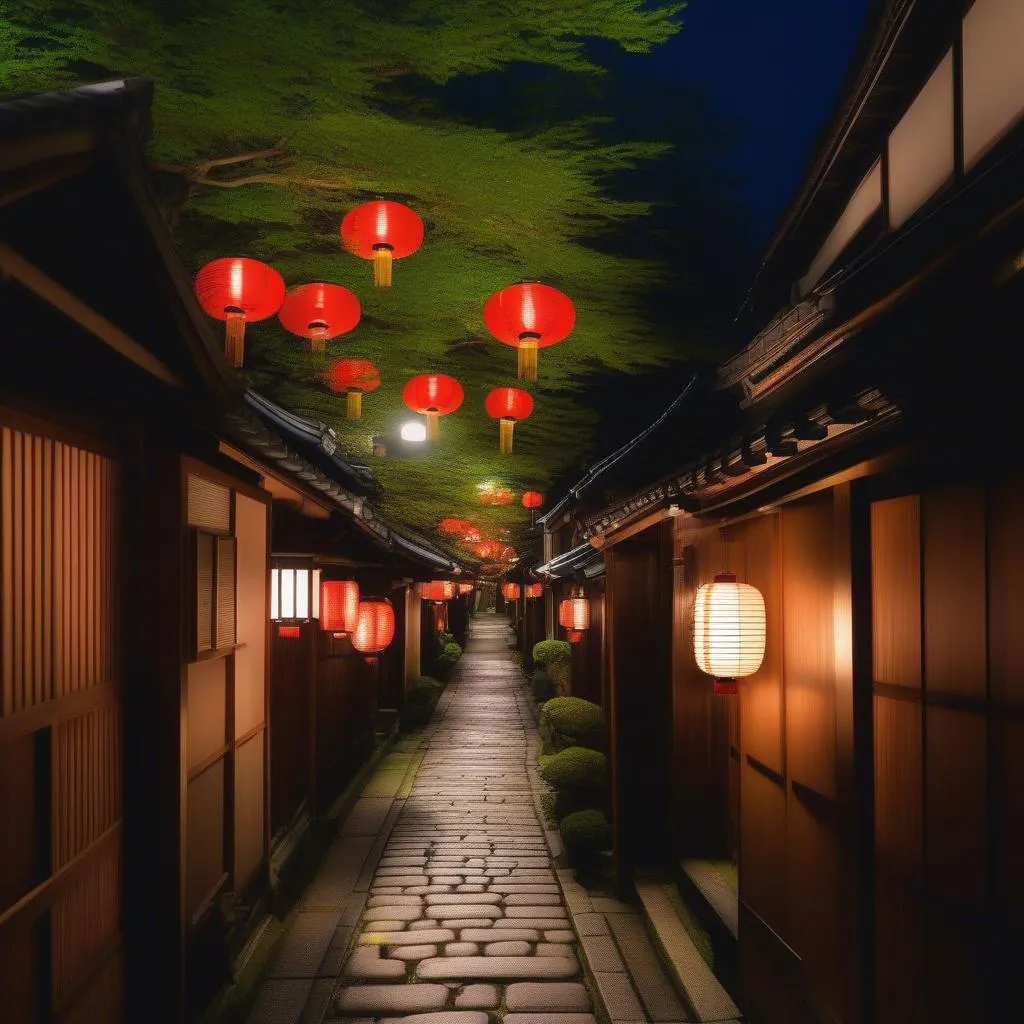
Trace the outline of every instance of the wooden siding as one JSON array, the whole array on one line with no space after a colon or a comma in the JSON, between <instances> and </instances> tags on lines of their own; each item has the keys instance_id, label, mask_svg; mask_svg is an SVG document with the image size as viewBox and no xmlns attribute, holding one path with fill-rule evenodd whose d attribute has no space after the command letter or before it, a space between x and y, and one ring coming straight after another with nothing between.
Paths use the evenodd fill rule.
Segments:
<instances>
[{"instance_id":1,"label":"wooden siding","mask_svg":"<svg viewBox=\"0 0 1024 1024\"><path fill-rule=\"evenodd\" d=\"M276 836L291 823L305 801L314 796L311 762L315 756L314 746L315 734L312 729L315 713L314 659L320 624L316 620L299 625L300 637L279 637L276 626L271 628L270 693L270 731L272 739L271 776L271 833Z\"/></svg>"}]
</instances>

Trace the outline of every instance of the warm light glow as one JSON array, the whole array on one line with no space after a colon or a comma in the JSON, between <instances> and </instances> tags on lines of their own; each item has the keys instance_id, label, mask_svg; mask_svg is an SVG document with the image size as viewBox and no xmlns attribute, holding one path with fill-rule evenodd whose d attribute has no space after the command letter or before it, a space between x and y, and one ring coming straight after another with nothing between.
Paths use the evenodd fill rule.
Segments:
<instances>
[{"instance_id":1,"label":"warm light glow","mask_svg":"<svg viewBox=\"0 0 1024 1024\"><path fill-rule=\"evenodd\" d=\"M297 625L278 625L278 634L279 638L289 638L293 639L301 637L301 627Z\"/></svg>"},{"instance_id":2,"label":"warm light glow","mask_svg":"<svg viewBox=\"0 0 1024 1024\"><path fill-rule=\"evenodd\" d=\"M543 597L543 583L530 583L525 588L525 596L529 599L537 599Z\"/></svg>"},{"instance_id":3,"label":"warm light glow","mask_svg":"<svg viewBox=\"0 0 1024 1024\"><path fill-rule=\"evenodd\" d=\"M427 434L426 425L420 421L410 421L403 424L400 431L401 438L406 441L418 443L425 441Z\"/></svg>"},{"instance_id":4,"label":"warm light glow","mask_svg":"<svg viewBox=\"0 0 1024 1024\"><path fill-rule=\"evenodd\" d=\"M561 601L559 608L559 624L568 631L578 632L588 629L590 625L590 610L588 598L572 598Z\"/></svg>"},{"instance_id":5,"label":"warm light glow","mask_svg":"<svg viewBox=\"0 0 1024 1024\"><path fill-rule=\"evenodd\" d=\"M753 586L737 583L734 573L717 574L714 582L699 587L695 599L694 626L694 651L697 664L702 671L720 680L733 680L751 675L760 668L765 651L766 635L765 605L761 593Z\"/></svg>"},{"instance_id":6,"label":"warm light glow","mask_svg":"<svg viewBox=\"0 0 1024 1024\"><path fill-rule=\"evenodd\" d=\"M456 584L451 581L436 580L418 584L417 590L420 597L424 600L439 602L454 599L456 592Z\"/></svg>"},{"instance_id":7,"label":"warm light glow","mask_svg":"<svg viewBox=\"0 0 1024 1024\"><path fill-rule=\"evenodd\" d=\"M322 582L320 600L320 622L322 631L334 633L351 633L356 627L358 621L360 594L357 582L353 580L344 581L333 580Z\"/></svg>"},{"instance_id":8,"label":"warm light glow","mask_svg":"<svg viewBox=\"0 0 1024 1024\"><path fill-rule=\"evenodd\" d=\"M583 638L583 631L569 630L566 635L566 638L569 643L579 643Z\"/></svg>"},{"instance_id":9,"label":"warm light glow","mask_svg":"<svg viewBox=\"0 0 1024 1024\"><path fill-rule=\"evenodd\" d=\"M351 642L354 649L365 654L376 654L388 648L393 640L395 629L394 610L389 600L380 598L373 598L360 602L358 620L356 627L352 634Z\"/></svg>"},{"instance_id":10,"label":"warm light glow","mask_svg":"<svg viewBox=\"0 0 1024 1024\"><path fill-rule=\"evenodd\" d=\"M509 602L520 600L521 590L519 583L505 583L502 587L502 594L505 600Z\"/></svg>"},{"instance_id":11,"label":"warm light glow","mask_svg":"<svg viewBox=\"0 0 1024 1024\"><path fill-rule=\"evenodd\" d=\"M464 583L459 583L457 588L459 596L466 596L472 593L475 588L475 584L472 582L462 582Z\"/></svg>"}]
</instances>

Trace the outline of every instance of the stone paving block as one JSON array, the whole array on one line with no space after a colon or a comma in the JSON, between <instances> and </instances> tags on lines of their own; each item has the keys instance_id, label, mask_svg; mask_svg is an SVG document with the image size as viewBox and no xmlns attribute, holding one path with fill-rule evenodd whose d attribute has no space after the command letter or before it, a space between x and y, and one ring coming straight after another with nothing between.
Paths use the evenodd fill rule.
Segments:
<instances>
[{"instance_id":1,"label":"stone paving block","mask_svg":"<svg viewBox=\"0 0 1024 1024\"><path fill-rule=\"evenodd\" d=\"M362 797L356 801L339 834L343 836L356 835L370 835L375 836L379 834L385 818L391 809L392 801L390 797L381 798L375 797Z\"/></svg>"},{"instance_id":2,"label":"stone paving block","mask_svg":"<svg viewBox=\"0 0 1024 1024\"><path fill-rule=\"evenodd\" d=\"M602 915L597 913L587 914L574 915L573 922L576 929L581 936L588 935L608 935L609 931L607 923Z\"/></svg>"},{"instance_id":3,"label":"stone paving block","mask_svg":"<svg viewBox=\"0 0 1024 1024\"><path fill-rule=\"evenodd\" d=\"M256 1002L248 1018L248 1024L297 1024L313 987L313 979L271 979L264 982L260 989Z\"/></svg>"},{"instance_id":4,"label":"stone paving block","mask_svg":"<svg viewBox=\"0 0 1024 1024\"><path fill-rule=\"evenodd\" d=\"M269 973L270 978L311 978L315 976L337 928L340 916L340 912L301 912L296 915Z\"/></svg>"},{"instance_id":5,"label":"stone paving block","mask_svg":"<svg viewBox=\"0 0 1024 1024\"><path fill-rule=\"evenodd\" d=\"M590 997L584 984L570 982L552 983L541 983L523 982L509 985L505 994L506 1005L509 1011L554 1012L585 1012L591 1009Z\"/></svg>"},{"instance_id":6,"label":"stone paving block","mask_svg":"<svg viewBox=\"0 0 1024 1024\"><path fill-rule=\"evenodd\" d=\"M355 981L367 981L404 978L406 973L405 963L397 959L382 958L380 947L374 946L357 946L345 964L341 974L343 979Z\"/></svg>"},{"instance_id":7,"label":"stone paving block","mask_svg":"<svg viewBox=\"0 0 1024 1024\"><path fill-rule=\"evenodd\" d=\"M473 956L479 954L479 944L472 942L466 942L459 941L448 943L444 948L444 954L450 956Z\"/></svg>"},{"instance_id":8,"label":"stone paving block","mask_svg":"<svg viewBox=\"0 0 1024 1024\"><path fill-rule=\"evenodd\" d=\"M508 1013L503 1019L503 1024L596 1024L596 1017L588 1013L517 1013Z\"/></svg>"},{"instance_id":9,"label":"stone paving block","mask_svg":"<svg viewBox=\"0 0 1024 1024\"><path fill-rule=\"evenodd\" d=\"M417 975L426 980L483 980L547 978L570 978L579 974L579 966L575 958L526 956L522 957L447 957L430 959L420 962Z\"/></svg>"},{"instance_id":10,"label":"stone paving block","mask_svg":"<svg viewBox=\"0 0 1024 1024\"><path fill-rule=\"evenodd\" d=\"M576 936L571 930L565 929L549 930L544 932L544 937L546 941L556 943L565 943L572 942Z\"/></svg>"},{"instance_id":11,"label":"stone paving block","mask_svg":"<svg viewBox=\"0 0 1024 1024\"><path fill-rule=\"evenodd\" d=\"M529 956L533 951L533 947L528 941L518 940L500 941L490 943L485 946L483 952L487 956Z\"/></svg>"},{"instance_id":12,"label":"stone paving block","mask_svg":"<svg viewBox=\"0 0 1024 1024\"><path fill-rule=\"evenodd\" d=\"M405 960L406 961L416 961L436 956L439 948L435 945L413 945L411 946L398 946L388 951L389 958Z\"/></svg>"},{"instance_id":13,"label":"stone paving block","mask_svg":"<svg viewBox=\"0 0 1024 1024\"><path fill-rule=\"evenodd\" d=\"M390 904L372 907L374 912L379 912L379 917L395 921L410 922L424 917L424 907L418 903L413 904ZM372 912L368 910L367 914L368 918Z\"/></svg>"},{"instance_id":14,"label":"stone paving block","mask_svg":"<svg viewBox=\"0 0 1024 1024\"><path fill-rule=\"evenodd\" d=\"M499 1004L499 994L497 989L494 985L484 984L474 984L465 986L455 999L455 1009L468 1009L485 1010L496 1009Z\"/></svg>"},{"instance_id":15,"label":"stone paving block","mask_svg":"<svg viewBox=\"0 0 1024 1024\"><path fill-rule=\"evenodd\" d=\"M333 978L322 977L314 981L297 1024L322 1024L323 1020L331 1001L335 983Z\"/></svg>"},{"instance_id":16,"label":"stone paving block","mask_svg":"<svg viewBox=\"0 0 1024 1024\"><path fill-rule=\"evenodd\" d=\"M607 919L630 976L651 1021L656 1022L672 1022L686 1020L686 1012L665 970L663 963L655 951L646 932L642 918L638 915L614 914Z\"/></svg>"},{"instance_id":17,"label":"stone paving block","mask_svg":"<svg viewBox=\"0 0 1024 1024\"><path fill-rule=\"evenodd\" d=\"M534 951L536 955L543 956L564 956L569 955L572 951L572 945L568 943L541 942L536 944Z\"/></svg>"},{"instance_id":18,"label":"stone paving block","mask_svg":"<svg viewBox=\"0 0 1024 1024\"><path fill-rule=\"evenodd\" d=\"M498 907L490 903L476 904L438 904L430 904L429 913L438 919L445 918L451 919L462 918L472 918L497 919L503 916L503 911Z\"/></svg>"},{"instance_id":19,"label":"stone paving block","mask_svg":"<svg viewBox=\"0 0 1024 1024\"><path fill-rule=\"evenodd\" d=\"M433 918L425 918L418 921L411 922L406 930L412 931L421 930L431 930L436 929L440 926L437 920Z\"/></svg>"},{"instance_id":20,"label":"stone paving block","mask_svg":"<svg viewBox=\"0 0 1024 1024\"><path fill-rule=\"evenodd\" d=\"M610 936L582 936L580 941L588 963L592 971L601 971L620 972L625 971L625 965L614 942Z\"/></svg>"},{"instance_id":21,"label":"stone paving block","mask_svg":"<svg viewBox=\"0 0 1024 1024\"><path fill-rule=\"evenodd\" d=\"M553 905L543 906L532 905L528 906L513 905L506 907L506 916L513 918L524 918L528 917L537 918L566 918L567 916L562 908Z\"/></svg>"},{"instance_id":22,"label":"stone paving block","mask_svg":"<svg viewBox=\"0 0 1024 1024\"><path fill-rule=\"evenodd\" d=\"M446 929L427 929L418 931L396 932L385 932L363 933L359 936L358 943L366 945L404 945L434 943L442 943L455 940L456 936L454 931Z\"/></svg>"},{"instance_id":23,"label":"stone paving block","mask_svg":"<svg viewBox=\"0 0 1024 1024\"><path fill-rule=\"evenodd\" d=\"M601 972L593 971L592 975L596 984L602 1001L609 1015L613 1020L636 1021L645 1021L645 1014L627 974L615 972Z\"/></svg>"},{"instance_id":24,"label":"stone paving block","mask_svg":"<svg viewBox=\"0 0 1024 1024\"><path fill-rule=\"evenodd\" d=\"M472 1012L444 1011L446 1012L409 1015L399 1018L386 1018L381 1024L435 1024L488 1024L487 1014L480 1012Z\"/></svg>"},{"instance_id":25,"label":"stone paving block","mask_svg":"<svg viewBox=\"0 0 1024 1024\"><path fill-rule=\"evenodd\" d=\"M423 897L412 895L397 893L399 894L384 894L369 897L366 904L367 908L374 908L390 906L417 907L421 907L425 904Z\"/></svg>"},{"instance_id":26,"label":"stone paving block","mask_svg":"<svg viewBox=\"0 0 1024 1024\"><path fill-rule=\"evenodd\" d=\"M407 922L397 920L369 918L364 925L364 929L371 932L376 931L402 931L406 929Z\"/></svg>"},{"instance_id":27,"label":"stone paving block","mask_svg":"<svg viewBox=\"0 0 1024 1024\"><path fill-rule=\"evenodd\" d=\"M342 988L336 998L336 1007L342 1014L369 1013L376 1015L412 1013L441 1010L448 998L447 986L436 984L407 984L403 985L356 985Z\"/></svg>"},{"instance_id":28,"label":"stone paving block","mask_svg":"<svg viewBox=\"0 0 1024 1024\"><path fill-rule=\"evenodd\" d=\"M529 906L533 907L546 906L561 906L561 898L556 894L508 894L503 901L506 907L521 906Z\"/></svg>"},{"instance_id":29,"label":"stone paving block","mask_svg":"<svg viewBox=\"0 0 1024 1024\"><path fill-rule=\"evenodd\" d=\"M432 908L437 905L470 905L499 904L503 901L500 894L493 893L473 894L465 894L453 893L451 894L430 894L425 897L424 901L428 907Z\"/></svg>"},{"instance_id":30,"label":"stone paving block","mask_svg":"<svg viewBox=\"0 0 1024 1024\"><path fill-rule=\"evenodd\" d=\"M457 918L455 919L443 919L440 923L442 927L451 928L473 927L480 928L484 928L496 924L493 918Z\"/></svg>"},{"instance_id":31,"label":"stone paving block","mask_svg":"<svg viewBox=\"0 0 1024 1024\"><path fill-rule=\"evenodd\" d=\"M524 918L504 918L494 922L494 928L510 928L525 927L539 930L552 929L568 929L568 921L563 917L556 917L534 918L522 917Z\"/></svg>"}]
</instances>

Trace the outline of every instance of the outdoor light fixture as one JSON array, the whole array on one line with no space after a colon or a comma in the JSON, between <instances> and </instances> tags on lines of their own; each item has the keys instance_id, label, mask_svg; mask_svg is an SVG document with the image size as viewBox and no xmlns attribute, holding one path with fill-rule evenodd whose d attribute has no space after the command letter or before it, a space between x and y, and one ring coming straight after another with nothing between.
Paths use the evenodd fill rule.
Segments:
<instances>
[{"instance_id":1,"label":"outdoor light fixture","mask_svg":"<svg viewBox=\"0 0 1024 1024\"><path fill-rule=\"evenodd\" d=\"M761 666L766 646L766 620L763 596L754 586L737 583L735 573L720 573L715 575L714 582L701 586L696 592L694 616L694 653L698 667L705 673L714 677L714 692L718 694L737 694L737 680L755 673Z\"/></svg>"},{"instance_id":2,"label":"outdoor light fixture","mask_svg":"<svg viewBox=\"0 0 1024 1024\"><path fill-rule=\"evenodd\" d=\"M370 598L359 602L357 623L351 638L352 645L355 650L368 655L367 662L371 664L377 661L376 655L388 648L394 638L395 628L394 610L389 600L382 598Z\"/></svg>"},{"instance_id":3,"label":"outdoor light fixture","mask_svg":"<svg viewBox=\"0 0 1024 1024\"><path fill-rule=\"evenodd\" d=\"M358 583L353 580L332 580L322 582L320 590L320 619L321 629L332 634L332 638L339 639L354 632L357 627L360 603L360 593Z\"/></svg>"},{"instance_id":4,"label":"outdoor light fixture","mask_svg":"<svg viewBox=\"0 0 1024 1024\"><path fill-rule=\"evenodd\" d=\"M422 600L441 602L453 599L456 595L456 583L449 581L438 580L418 584L417 591Z\"/></svg>"},{"instance_id":5,"label":"outdoor light fixture","mask_svg":"<svg viewBox=\"0 0 1024 1024\"><path fill-rule=\"evenodd\" d=\"M525 595L527 599L535 599L543 597L543 583L532 583L525 586Z\"/></svg>"},{"instance_id":6,"label":"outdoor light fixture","mask_svg":"<svg viewBox=\"0 0 1024 1024\"><path fill-rule=\"evenodd\" d=\"M584 635L582 631L574 630L568 630L566 636L568 643L579 643L582 639Z\"/></svg>"},{"instance_id":7,"label":"outdoor light fixture","mask_svg":"<svg viewBox=\"0 0 1024 1024\"><path fill-rule=\"evenodd\" d=\"M425 441L427 437L427 429L425 423L418 421L408 421L401 426L400 435L402 439L409 442L420 443Z\"/></svg>"},{"instance_id":8,"label":"outdoor light fixture","mask_svg":"<svg viewBox=\"0 0 1024 1024\"><path fill-rule=\"evenodd\" d=\"M320 570L311 570L307 568L278 568L271 568L271 586L270 619L275 622L298 623L318 618L320 605L319 595L320 581ZM291 635L283 633L279 631L279 635Z\"/></svg>"},{"instance_id":9,"label":"outdoor light fixture","mask_svg":"<svg viewBox=\"0 0 1024 1024\"><path fill-rule=\"evenodd\" d=\"M561 600L559 607L559 624L569 632L580 633L590 627L590 608L588 599L581 596Z\"/></svg>"},{"instance_id":10,"label":"outdoor light fixture","mask_svg":"<svg viewBox=\"0 0 1024 1024\"><path fill-rule=\"evenodd\" d=\"M506 601L511 602L519 600L521 592L520 584L509 582L502 585L502 595Z\"/></svg>"}]
</instances>

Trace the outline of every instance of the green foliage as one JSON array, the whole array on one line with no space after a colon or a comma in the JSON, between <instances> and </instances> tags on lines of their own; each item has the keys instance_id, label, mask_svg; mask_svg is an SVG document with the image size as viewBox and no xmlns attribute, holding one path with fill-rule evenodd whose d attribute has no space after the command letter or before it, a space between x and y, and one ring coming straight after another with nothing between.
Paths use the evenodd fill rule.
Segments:
<instances>
[{"instance_id":1,"label":"green foliage","mask_svg":"<svg viewBox=\"0 0 1024 1024\"><path fill-rule=\"evenodd\" d=\"M424 725L428 722L436 706L444 688L443 684L433 677L427 676L420 676L410 687L406 697L406 704L402 714L402 724L404 728L412 728Z\"/></svg>"},{"instance_id":2,"label":"green foliage","mask_svg":"<svg viewBox=\"0 0 1024 1024\"><path fill-rule=\"evenodd\" d=\"M665 154L662 144L600 142L594 122L576 121L518 133L475 124L445 107L443 84L524 63L546 66L574 79L601 74L588 40L607 40L630 52L646 52L678 30L676 0L357 0L77 0L7 0L0 22L0 92L32 92L122 75L146 75L155 80L151 155L157 187L187 266L193 270L217 255L247 255L270 261L290 284L325 279L356 290L363 307L363 322L319 357L270 318L246 332L246 369L254 386L295 411L319 418L336 430L342 450L371 462L382 483L381 513L429 530L444 516L470 509L488 531L522 524L521 508L478 505L477 486L511 464L499 459L496 427L482 409L487 390L514 378L515 353L489 339L480 312L487 295L524 277L563 288L578 304L574 335L542 353L536 411L517 431L514 471L504 483L542 488L586 458L595 418L580 396L580 376L593 369L637 373L689 356L688 342L655 329L646 318L647 293L668 278L665 266L617 254L607 239L626 234L650 205L610 194L609 177ZM427 234L422 250L395 266L393 289L374 289L369 264L341 252L337 230L344 211L377 194L407 202L424 218ZM370 438L391 431L406 414L400 391L410 375L440 369L463 382L466 402L441 424L440 441L412 460L372 459ZM365 399L362 421L344 419L344 397L329 391L321 380L328 361L342 356L370 358L381 368L383 384ZM245 158L211 167L209 160Z\"/></svg>"},{"instance_id":3,"label":"green foliage","mask_svg":"<svg viewBox=\"0 0 1024 1024\"><path fill-rule=\"evenodd\" d=\"M571 645L565 641L553 640L543 640L534 645L533 656L534 661L546 667L567 663L571 661Z\"/></svg>"},{"instance_id":4,"label":"green foliage","mask_svg":"<svg viewBox=\"0 0 1024 1024\"><path fill-rule=\"evenodd\" d=\"M438 631L436 634L436 638L439 651L443 651L448 644L455 643L455 638L452 633L444 631Z\"/></svg>"},{"instance_id":5,"label":"green foliage","mask_svg":"<svg viewBox=\"0 0 1024 1024\"><path fill-rule=\"evenodd\" d=\"M612 840L611 829L605 816L601 811L590 809L575 812L568 815L560 822L560 833L570 862L579 869L585 871L593 867L599 853L611 847Z\"/></svg>"},{"instance_id":6,"label":"green foliage","mask_svg":"<svg viewBox=\"0 0 1024 1024\"><path fill-rule=\"evenodd\" d=\"M552 752L575 746L599 750L604 747L604 722L602 709L596 704L577 697L556 697L544 704L540 713L540 730L544 743L545 751Z\"/></svg>"},{"instance_id":7,"label":"green foliage","mask_svg":"<svg viewBox=\"0 0 1024 1024\"><path fill-rule=\"evenodd\" d=\"M607 814L609 810L608 792L594 793L572 789L556 791L552 811L556 821L561 821L570 814L583 810L599 810L603 813Z\"/></svg>"},{"instance_id":8,"label":"green foliage","mask_svg":"<svg viewBox=\"0 0 1024 1024\"><path fill-rule=\"evenodd\" d=\"M440 656L442 660L449 661L453 663L459 659L463 652L461 646L453 641L445 645Z\"/></svg>"},{"instance_id":9,"label":"green foliage","mask_svg":"<svg viewBox=\"0 0 1024 1024\"><path fill-rule=\"evenodd\" d=\"M540 776L558 791L573 791L591 794L599 794L607 788L607 762L604 754L591 749L580 747L570 747L551 755L540 758Z\"/></svg>"},{"instance_id":10,"label":"green foliage","mask_svg":"<svg viewBox=\"0 0 1024 1024\"><path fill-rule=\"evenodd\" d=\"M554 695L554 684L547 672L542 669L538 669L533 672L530 680L531 690L534 699L539 703L543 703L550 700Z\"/></svg>"}]
</instances>

